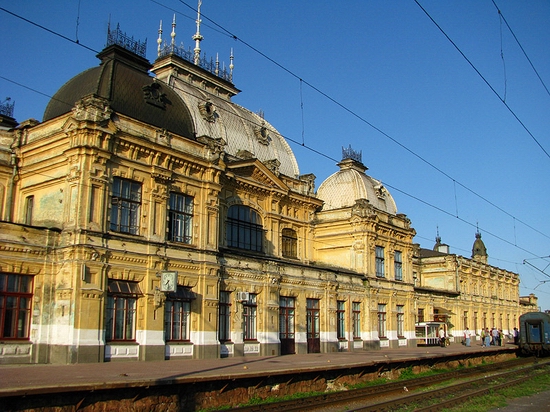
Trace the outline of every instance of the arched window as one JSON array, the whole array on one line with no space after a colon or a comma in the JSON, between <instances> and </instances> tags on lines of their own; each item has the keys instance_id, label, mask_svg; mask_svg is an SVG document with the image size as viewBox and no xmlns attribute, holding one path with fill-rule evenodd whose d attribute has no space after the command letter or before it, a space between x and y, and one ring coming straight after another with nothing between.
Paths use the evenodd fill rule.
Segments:
<instances>
[{"instance_id":1,"label":"arched window","mask_svg":"<svg viewBox=\"0 0 550 412\"><path fill-rule=\"evenodd\" d=\"M229 208L228 212L226 228L226 234L227 246L257 252L263 252L263 242L264 232L260 215L254 210L249 207L241 205L234 205Z\"/></svg>"},{"instance_id":2,"label":"arched window","mask_svg":"<svg viewBox=\"0 0 550 412\"><path fill-rule=\"evenodd\" d=\"M286 228L282 230L282 253L283 257L290 258L297 258L297 236L295 231L291 229Z\"/></svg>"}]
</instances>

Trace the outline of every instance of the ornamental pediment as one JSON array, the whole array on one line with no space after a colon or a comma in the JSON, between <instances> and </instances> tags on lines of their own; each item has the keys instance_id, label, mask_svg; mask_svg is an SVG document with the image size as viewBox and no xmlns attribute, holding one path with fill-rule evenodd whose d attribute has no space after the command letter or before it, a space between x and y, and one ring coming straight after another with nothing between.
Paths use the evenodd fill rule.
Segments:
<instances>
[{"instance_id":1,"label":"ornamental pediment","mask_svg":"<svg viewBox=\"0 0 550 412\"><path fill-rule=\"evenodd\" d=\"M227 168L237 179L242 178L255 183L266 188L282 190L286 192L289 190L288 186L278 177L277 168L278 162L275 160L266 164L263 163L257 159L246 159L244 160L230 163Z\"/></svg>"}]
</instances>

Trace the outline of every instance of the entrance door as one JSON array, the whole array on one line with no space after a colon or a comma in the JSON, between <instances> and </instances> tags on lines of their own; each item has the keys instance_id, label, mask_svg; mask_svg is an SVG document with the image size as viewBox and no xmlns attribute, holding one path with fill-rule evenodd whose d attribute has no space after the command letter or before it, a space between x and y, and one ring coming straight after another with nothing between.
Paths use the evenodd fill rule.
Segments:
<instances>
[{"instance_id":1,"label":"entrance door","mask_svg":"<svg viewBox=\"0 0 550 412\"><path fill-rule=\"evenodd\" d=\"M307 341L308 353L320 353L320 322L319 303L319 299L307 299L307 303L306 307L307 313Z\"/></svg>"},{"instance_id":2,"label":"entrance door","mask_svg":"<svg viewBox=\"0 0 550 412\"><path fill-rule=\"evenodd\" d=\"M279 330L281 346L281 355L291 354L295 354L295 325L294 321L295 315L295 297L284 297L280 296L279 321Z\"/></svg>"}]
</instances>

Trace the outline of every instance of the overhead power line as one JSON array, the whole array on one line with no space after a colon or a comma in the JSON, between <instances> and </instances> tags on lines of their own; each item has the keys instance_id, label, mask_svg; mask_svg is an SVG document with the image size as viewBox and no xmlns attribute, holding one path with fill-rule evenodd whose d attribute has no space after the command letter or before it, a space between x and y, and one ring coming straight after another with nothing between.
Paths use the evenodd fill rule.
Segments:
<instances>
[{"instance_id":1,"label":"overhead power line","mask_svg":"<svg viewBox=\"0 0 550 412\"><path fill-rule=\"evenodd\" d=\"M506 25L508 29L514 38L519 47L536 75L549 96L550 96L550 92L548 88L536 69L534 65L529 57L512 29L505 18L500 9L497 5L494 0L491 1L497 10L499 15L502 19Z\"/></svg>"},{"instance_id":2,"label":"overhead power line","mask_svg":"<svg viewBox=\"0 0 550 412\"><path fill-rule=\"evenodd\" d=\"M472 68L485 83L489 88L493 92L512 115L528 134L532 139L539 147L546 156L550 159L550 155L542 145L521 120L518 116L506 102L492 86L475 66L462 51L456 44L426 10L422 6L417 0L414 1L426 15L434 24L461 55Z\"/></svg>"},{"instance_id":3,"label":"overhead power line","mask_svg":"<svg viewBox=\"0 0 550 412\"><path fill-rule=\"evenodd\" d=\"M300 84L305 84L326 98L378 132L449 179L455 184L459 185L471 193L500 211L516 220L532 230L550 239L550 236L545 234L514 216L468 187L458 181L438 167L415 152L347 107L291 71L251 45L245 42L203 14L202 16L221 29L227 35L243 44L300 81ZM38 24L0 7L0 10L4 11L13 16L73 43L97 54L99 52L91 48ZM475 227L475 225L432 204L407 193L392 186L387 186L441 212L458 218L465 223ZM336 159L304 144L302 137L302 143L285 136L286 139L332 161L338 162ZM482 229L487 233L526 252L532 253L516 245L515 242L509 242L485 229ZM1 78L12 82L35 92L35 90L20 84L4 77ZM197 11L192 7L181 0L180 2L188 7L192 10ZM47 96L46 94L36 91L38 93Z\"/></svg>"}]
</instances>

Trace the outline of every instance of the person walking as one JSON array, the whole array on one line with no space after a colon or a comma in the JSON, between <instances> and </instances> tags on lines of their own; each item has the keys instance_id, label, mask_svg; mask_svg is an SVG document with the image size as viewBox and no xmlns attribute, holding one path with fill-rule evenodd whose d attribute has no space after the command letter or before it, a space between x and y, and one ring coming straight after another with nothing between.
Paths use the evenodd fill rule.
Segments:
<instances>
[{"instance_id":1,"label":"person walking","mask_svg":"<svg viewBox=\"0 0 550 412\"><path fill-rule=\"evenodd\" d=\"M445 347L445 333L442 327L440 327L439 334L440 345L441 347Z\"/></svg>"},{"instance_id":2,"label":"person walking","mask_svg":"<svg viewBox=\"0 0 550 412\"><path fill-rule=\"evenodd\" d=\"M513 336L514 344L517 345L518 345L519 341L519 332L517 327L514 327Z\"/></svg>"},{"instance_id":3,"label":"person walking","mask_svg":"<svg viewBox=\"0 0 550 412\"><path fill-rule=\"evenodd\" d=\"M466 329L464 333L465 345L466 347L470 347L471 345L471 332L467 326Z\"/></svg>"},{"instance_id":4,"label":"person walking","mask_svg":"<svg viewBox=\"0 0 550 412\"><path fill-rule=\"evenodd\" d=\"M490 347L491 343L491 334L488 327L487 329L486 327L485 332L485 341L484 346L486 347Z\"/></svg>"}]
</instances>

